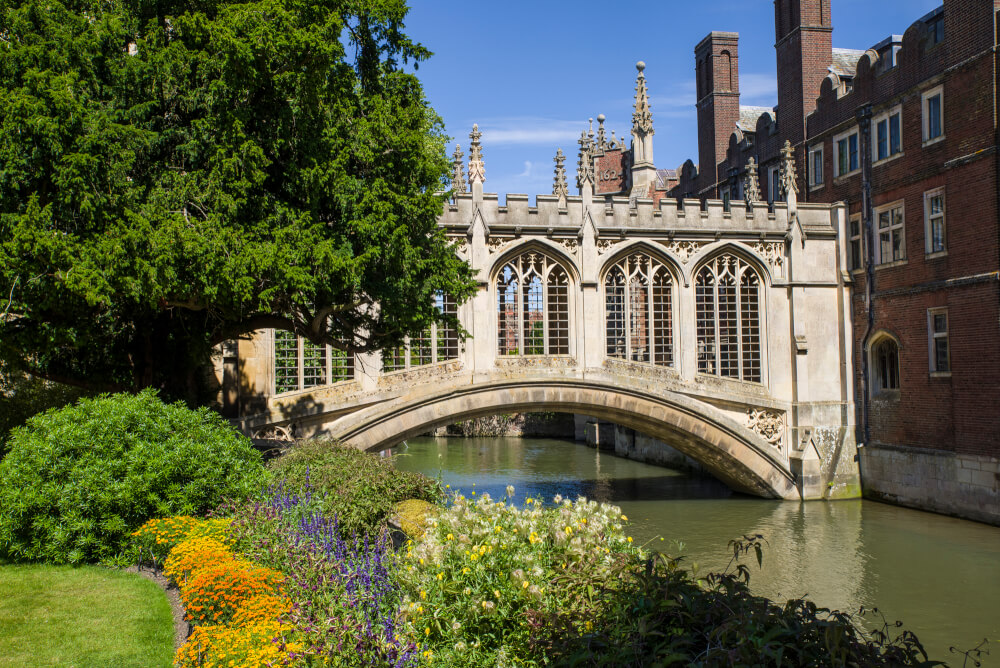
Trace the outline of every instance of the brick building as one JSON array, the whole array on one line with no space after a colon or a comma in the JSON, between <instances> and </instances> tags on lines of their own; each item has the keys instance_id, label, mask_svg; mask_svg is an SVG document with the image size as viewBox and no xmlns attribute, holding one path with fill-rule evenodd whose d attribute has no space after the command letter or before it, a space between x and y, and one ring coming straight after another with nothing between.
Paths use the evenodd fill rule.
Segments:
<instances>
[{"instance_id":1,"label":"brick building","mask_svg":"<svg viewBox=\"0 0 1000 668\"><path fill-rule=\"evenodd\" d=\"M780 149L789 141L798 163L798 201L847 203L849 214L845 275L853 284L855 371L863 483L866 495L983 520L1000 512L1000 279L1000 182L997 29L1000 0L951 0L867 50L832 48L831 0L775 0L778 105L773 109L739 106L738 34L713 31L695 47L699 147L698 166L689 160L679 170L669 196L732 201L743 199L748 161L759 165L761 198L778 198Z\"/></svg>"}]
</instances>

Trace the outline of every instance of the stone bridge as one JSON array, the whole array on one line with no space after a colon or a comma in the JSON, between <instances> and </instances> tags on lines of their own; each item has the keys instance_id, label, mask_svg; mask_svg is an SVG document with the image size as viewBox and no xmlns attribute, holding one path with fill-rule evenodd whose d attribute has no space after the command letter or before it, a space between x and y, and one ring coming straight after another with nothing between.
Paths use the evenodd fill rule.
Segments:
<instances>
[{"instance_id":1,"label":"stone bridge","mask_svg":"<svg viewBox=\"0 0 1000 668\"><path fill-rule=\"evenodd\" d=\"M461 155L456 151L453 197L438 222L479 278L479 292L459 307L442 294L437 307L455 312L470 337L460 342L455 333L437 325L399 349L347 358L335 349L316 347L286 332L263 331L233 346L219 365L237 364L241 428L256 437L329 435L362 450L380 450L442 425L496 413L554 411L590 416L629 427L671 445L736 489L765 497L789 499L839 498L860 495L854 428L854 400L846 209L843 205L797 204L792 150L787 148L780 175L785 201L761 202L753 168L740 201L673 200L663 197L663 175L652 166L652 129L640 63L631 149L607 140L603 129L581 135L576 197L568 194L561 150L557 155L553 195L539 195L531 207L527 195L509 194L502 206L497 195L483 192L485 173L479 129L473 128L467 187Z\"/></svg>"}]
</instances>

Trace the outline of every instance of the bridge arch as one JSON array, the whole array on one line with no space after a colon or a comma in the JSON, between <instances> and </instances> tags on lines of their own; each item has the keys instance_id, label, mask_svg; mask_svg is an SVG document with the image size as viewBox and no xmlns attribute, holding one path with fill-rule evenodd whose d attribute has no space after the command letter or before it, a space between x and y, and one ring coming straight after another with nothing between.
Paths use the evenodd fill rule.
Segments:
<instances>
[{"instance_id":1,"label":"bridge arch","mask_svg":"<svg viewBox=\"0 0 1000 668\"><path fill-rule=\"evenodd\" d=\"M432 393L372 406L313 428L314 432L329 435L352 447L366 451L381 450L441 426L463 420L506 412L528 412L541 410L593 415L639 431L657 439L668 442L679 451L701 463L707 470L734 489L766 498L800 499L801 495L794 475L778 450L758 435L712 406L678 393L659 391L655 393L608 382L574 379L538 378L443 386Z\"/></svg>"}]
</instances>

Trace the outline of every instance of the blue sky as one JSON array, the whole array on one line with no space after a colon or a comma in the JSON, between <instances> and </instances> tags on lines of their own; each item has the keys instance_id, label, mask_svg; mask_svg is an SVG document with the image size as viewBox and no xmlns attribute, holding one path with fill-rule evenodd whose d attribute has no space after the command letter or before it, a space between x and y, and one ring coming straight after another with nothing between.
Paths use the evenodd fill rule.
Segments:
<instances>
[{"instance_id":1,"label":"blue sky","mask_svg":"<svg viewBox=\"0 0 1000 668\"><path fill-rule=\"evenodd\" d=\"M693 47L712 30L740 32L741 105L773 106L776 102L773 0L662 0L658 2L535 1L476 2L468 0L411 0L406 32L436 54L417 70L431 104L445 121L450 153L457 140L467 157L470 127L477 121L482 132L487 192L539 194L551 192L556 148L567 153L567 176L574 193L578 137L590 118L605 113L608 130L629 134L637 60L645 61L655 129L655 161L659 168L677 167L689 157L697 161ZM834 47L866 49L890 34L902 34L911 23L941 4L941 0L832 0Z\"/></svg>"}]
</instances>

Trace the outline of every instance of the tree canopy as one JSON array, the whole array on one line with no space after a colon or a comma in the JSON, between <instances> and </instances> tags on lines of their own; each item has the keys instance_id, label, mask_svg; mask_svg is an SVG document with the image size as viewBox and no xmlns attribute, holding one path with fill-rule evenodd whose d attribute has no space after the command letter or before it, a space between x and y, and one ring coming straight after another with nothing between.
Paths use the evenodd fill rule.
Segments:
<instances>
[{"instance_id":1,"label":"tree canopy","mask_svg":"<svg viewBox=\"0 0 1000 668\"><path fill-rule=\"evenodd\" d=\"M434 310L433 295L445 291L461 302L475 289L469 272L435 224L443 205L448 167L442 123L427 102L412 69L431 53L403 33L404 0L0 0L0 357L38 376L99 388L170 387L206 360L212 345L263 327L287 328L314 341L360 352L393 346L443 317Z\"/></svg>"}]
</instances>

